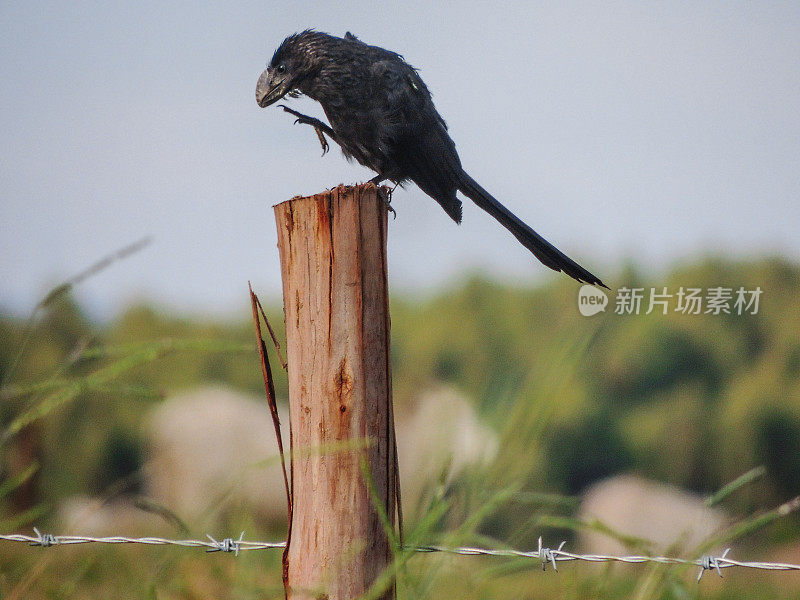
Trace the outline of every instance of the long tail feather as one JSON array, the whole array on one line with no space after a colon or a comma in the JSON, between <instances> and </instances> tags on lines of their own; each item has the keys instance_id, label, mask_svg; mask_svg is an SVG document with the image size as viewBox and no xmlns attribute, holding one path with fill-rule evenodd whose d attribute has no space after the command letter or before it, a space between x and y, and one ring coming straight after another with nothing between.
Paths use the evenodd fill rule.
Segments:
<instances>
[{"instance_id":1,"label":"long tail feather","mask_svg":"<svg viewBox=\"0 0 800 600\"><path fill-rule=\"evenodd\" d=\"M477 205L493 217L508 230L545 265L556 271L562 271L569 276L582 283L595 284L609 289L600 279L582 267L551 244L516 216L470 177L466 172L462 171L462 176L458 188Z\"/></svg>"}]
</instances>

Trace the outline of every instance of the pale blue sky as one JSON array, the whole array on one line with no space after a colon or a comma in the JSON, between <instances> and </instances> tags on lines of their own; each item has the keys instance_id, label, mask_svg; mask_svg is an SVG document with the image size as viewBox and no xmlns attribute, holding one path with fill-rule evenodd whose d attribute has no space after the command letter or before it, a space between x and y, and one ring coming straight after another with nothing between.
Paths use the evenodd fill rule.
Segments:
<instances>
[{"instance_id":1,"label":"pale blue sky","mask_svg":"<svg viewBox=\"0 0 800 600\"><path fill-rule=\"evenodd\" d=\"M4 148L0 174L0 306L25 314L50 284L81 270L107 253L149 234L155 239L151 247L82 284L77 296L97 315L109 316L135 298L150 298L173 308L224 314L247 310L247 279L268 297L280 294L272 203L373 176L366 169L346 163L336 148L322 159L314 131L296 126L279 108L259 109L253 97L256 78L282 38L308 26L341 35L349 29L366 41L398 51L422 71L470 174L547 238L609 283L622 260L629 258L656 270L702 251L741 257L770 251L800 260L800 4L796 2L495 2L315 3L293 2L6 2L0 4L0 129ZM411 186L394 194L398 218L390 224L390 279L395 290L426 290L475 267L516 279L535 281L551 275L489 217L467 204L463 226L456 227L433 201ZM319 113L309 100L293 100L295 108Z\"/></svg>"}]
</instances>

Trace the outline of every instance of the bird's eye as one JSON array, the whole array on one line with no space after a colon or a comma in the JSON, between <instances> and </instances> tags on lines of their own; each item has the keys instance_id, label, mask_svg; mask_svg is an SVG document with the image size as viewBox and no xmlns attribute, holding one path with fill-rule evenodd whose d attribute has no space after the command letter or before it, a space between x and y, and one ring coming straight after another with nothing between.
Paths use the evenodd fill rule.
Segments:
<instances>
[{"instance_id":1,"label":"bird's eye","mask_svg":"<svg viewBox=\"0 0 800 600\"><path fill-rule=\"evenodd\" d=\"M286 72L286 67L284 64L280 64L277 68L277 72L282 74Z\"/></svg>"}]
</instances>

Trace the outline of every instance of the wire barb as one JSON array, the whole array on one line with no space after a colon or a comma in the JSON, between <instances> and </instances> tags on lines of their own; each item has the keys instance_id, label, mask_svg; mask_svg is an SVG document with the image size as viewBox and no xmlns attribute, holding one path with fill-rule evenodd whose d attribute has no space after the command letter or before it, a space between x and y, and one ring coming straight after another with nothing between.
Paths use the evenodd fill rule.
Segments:
<instances>
[{"instance_id":1,"label":"wire barb","mask_svg":"<svg viewBox=\"0 0 800 600\"><path fill-rule=\"evenodd\" d=\"M52 534L47 533L42 535L39 530L35 526L33 529L36 535L36 539L29 542L30 547L31 546L50 547L54 545L60 543L57 537Z\"/></svg>"},{"instance_id":2,"label":"wire barb","mask_svg":"<svg viewBox=\"0 0 800 600\"><path fill-rule=\"evenodd\" d=\"M205 534L215 546L206 550L207 553L212 552L233 552L238 557L240 547L243 541L244 531L242 531L237 541L230 537L224 539L220 542L215 539L209 534Z\"/></svg>"},{"instance_id":3,"label":"wire barb","mask_svg":"<svg viewBox=\"0 0 800 600\"><path fill-rule=\"evenodd\" d=\"M713 569L716 570L720 578L722 578L720 560L725 559L731 548L727 548L720 557L716 557L709 555L703 555L700 560L701 569L697 578L698 583L701 579L705 571ZM730 563L721 566L734 566Z\"/></svg>"},{"instance_id":4,"label":"wire barb","mask_svg":"<svg viewBox=\"0 0 800 600\"><path fill-rule=\"evenodd\" d=\"M538 548L537 553L538 557L541 561L543 571L546 571L546 567L548 563L552 564L554 571L558 572L556 561L556 555L562 551L562 549L567 542L563 540L555 551L547 547L543 547L542 543L542 539L541 535L538 539Z\"/></svg>"}]
</instances>

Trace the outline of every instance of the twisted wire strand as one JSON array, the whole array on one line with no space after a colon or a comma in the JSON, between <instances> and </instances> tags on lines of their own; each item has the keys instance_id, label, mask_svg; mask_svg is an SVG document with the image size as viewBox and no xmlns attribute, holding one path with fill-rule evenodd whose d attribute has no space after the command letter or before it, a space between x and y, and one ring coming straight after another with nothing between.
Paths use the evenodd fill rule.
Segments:
<instances>
[{"instance_id":1,"label":"twisted wire strand","mask_svg":"<svg viewBox=\"0 0 800 600\"><path fill-rule=\"evenodd\" d=\"M607 562L618 562L632 564L651 563L695 566L700 568L698 582L706 570L713 570L721 577L723 568L738 567L774 571L800 571L800 565L788 563L752 561L744 561L728 558L729 548L719 556L705 555L695 560L677 557L636 555L622 556L599 554L578 554L563 549L565 542L553 549L543 546L540 538L537 550L495 549L465 546L453 547L426 545L404 549L420 553L442 553L458 555L527 558L539 561L544 570L549 565L557 571L557 563L565 561L581 561L594 563ZM167 545L205 548L207 552L231 552L236 555L243 550L285 549L285 542L247 541L243 531L237 540L229 537L219 541L207 534L208 540L174 539L155 537L95 536L43 534L34 528L35 535L15 534L0 534L0 541L27 543L32 546L50 547L64 545L93 543L102 544L126 544Z\"/></svg>"}]
</instances>

